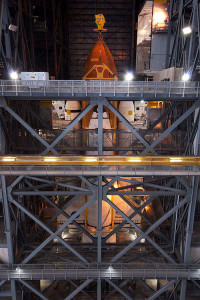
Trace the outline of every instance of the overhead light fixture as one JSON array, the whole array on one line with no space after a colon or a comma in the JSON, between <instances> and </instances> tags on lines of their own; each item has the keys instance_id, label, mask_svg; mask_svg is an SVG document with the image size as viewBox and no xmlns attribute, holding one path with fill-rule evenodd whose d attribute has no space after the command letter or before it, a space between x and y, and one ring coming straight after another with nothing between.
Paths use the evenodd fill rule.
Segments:
<instances>
[{"instance_id":1,"label":"overhead light fixture","mask_svg":"<svg viewBox=\"0 0 200 300\"><path fill-rule=\"evenodd\" d=\"M135 231L131 230L129 230L130 236L129 236L132 241L134 241L137 237L137 235Z\"/></svg>"},{"instance_id":2,"label":"overhead light fixture","mask_svg":"<svg viewBox=\"0 0 200 300\"><path fill-rule=\"evenodd\" d=\"M166 11L165 12L162 8L158 8L158 7L154 9L153 14L153 26L157 26L156 25L159 27L162 27L167 21L167 19L168 15Z\"/></svg>"},{"instance_id":3,"label":"overhead light fixture","mask_svg":"<svg viewBox=\"0 0 200 300\"><path fill-rule=\"evenodd\" d=\"M143 238L139 241L142 243L145 243L145 238Z\"/></svg>"},{"instance_id":4,"label":"overhead light fixture","mask_svg":"<svg viewBox=\"0 0 200 300\"><path fill-rule=\"evenodd\" d=\"M18 26L11 24L10 24L8 28L10 31L16 32L18 30Z\"/></svg>"},{"instance_id":5,"label":"overhead light fixture","mask_svg":"<svg viewBox=\"0 0 200 300\"><path fill-rule=\"evenodd\" d=\"M15 160L15 158L9 157L5 157L4 156L3 161L8 162L16 161Z\"/></svg>"},{"instance_id":6,"label":"overhead light fixture","mask_svg":"<svg viewBox=\"0 0 200 300\"><path fill-rule=\"evenodd\" d=\"M184 35L188 35L188 34L192 33L192 28L189 26L185 27L182 29Z\"/></svg>"},{"instance_id":7,"label":"overhead light fixture","mask_svg":"<svg viewBox=\"0 0 200 300\"><path fill-rule=\"evenodd\" d=\"M97 158L86 158L85 161L88 162L97 162Z\"/></svg>"},{"instance_id":8,"label":"overhead light fixture","mask_svg":"<svg viewBox=\"0 0 200 300\"><path fill-rule=\"evenodd\" d=\"M125 79L126 81L130 81L133 80L134 76L132 71L131 73L130 71L125 74Z\"/></svg>"},{"instance_id":9,"label":"overhead light fixture","mask_svg":"<svg viewBox=\"0 0 200 300\"><path fill-rule=\"evenodd\" d=\"M12 80L17 80L19 77L17 72L12 70L13 71L10 71L9 75Z\"/></svg>"},{"instance_id":10,"label":"overhead light fixture","mask_svg":"<svg viewBox=\"0 0 200 300\"><path fill-rule=\"evenodd\" d=\"M185 81L183 82L188 81L189 81L191 76L190 75L189 73L185 73L182 75L182 79L181 77L182 81Z\"/></svg>"},{"instance_id":11,"label":"overhead light fixture","mask_svg":"<svg viewBox=\"0 0 200 300\"><path fill-rule=\"evenodd\" d=\"M46 162L55 162L57 160L54 158L48 157L43 160Z\"/></svg>"},{"instance_id":12,"label":"overhead light fixture","mask_svg":"<svg viewBox=\"0 0 200 300\"><path fill-rule=\"evenodd\" d=\"M170 162L181 162L182 160L183 159L177 158L170 158Z\"/></svg>"}]
</instances>

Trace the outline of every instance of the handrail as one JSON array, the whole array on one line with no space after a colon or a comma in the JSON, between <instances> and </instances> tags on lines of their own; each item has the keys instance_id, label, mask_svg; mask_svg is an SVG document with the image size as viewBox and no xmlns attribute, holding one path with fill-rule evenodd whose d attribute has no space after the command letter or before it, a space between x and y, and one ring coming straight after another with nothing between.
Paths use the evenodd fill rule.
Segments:
<instances>
[{"instance_id":1,"label":"handrail","mask_svg":"<svg viewBox=\"0 0 200 300\"><path fill-rule=\"evenodd\" d=\"M43 81L31 80L25 81L17 80L13 81L9 80L0 80L0 96L38 96L46 97L50 96L59 97L66 96L75 97L108 96L116 98L119 97L123 97L127 98L135 96L139 98L145 98L149 97L159 99L164 98L172 98L176 96L183 99L190 96L196 98L200 98L199 88L200 90L199 82L167 82L159 81L161 82L135 81L108 81L98 80L94 81L76 80L55 80Z\"/></svg>"},{"instance_id":2,"label":"handrail","mask_svg":"<svg viewBox=\"0 0 200 300\"><path fill-rule=\"evenodd\" d=\"M76 166L64 165L51 165L47 165L0 165L0 175L17 176L21 175L26 176L100 176L98 175L107 176L126 176L130 177L139 176L179 176L200 176L200 166L181 166L177 165L173 166L154 166L130 165L125 165L121 166L115 165L102 166L98 165L80 165Z\"/></svg>"},{"instance_id":3,"label":"handrail","mask_svg":"<svg viewBox=\"0 0 200 300\"><path fill-rule=\"evenodd\" d=\"M101 267L100 268L101 270L105 270L110 269L110 270L115 269L115 270L122 269L126 270L127 269L142 270L146 269L147 270L153 270L151 269L158 270L194 270L198 269L200 272L200 265L198 264L186 264L158 263L154 264L148 263L144 262L146 263L101 263ZM99 264L97 263L79 263L75 262L71 263L59 262L58 263L30 264L0 264L0 271L7 269L5 270L32 269L67 269L75 269L73 268L80 269L95 269L93 270L99 269Z\"/></svg>"},{"instance_id":4,"label":"handrail","mask_svg":"<svg viewBox=\"0 0 200 300\"><path fill-rule=\"evenodd\" d=\"M102 263L100 269L97 264L75 264L63 264L59 263L57 264L42 264L38 265L36 264L3 265L0 266L0 279L25 279L29 280L46 279L61 279L72 278L76 279L93 278L111 278L115 279L120 278L147 278L170 279L200 279L200 271L199 266L195 265L184 265L156 264L152 265L144 264L106 264Z\"/></svg>"}]
</instances>

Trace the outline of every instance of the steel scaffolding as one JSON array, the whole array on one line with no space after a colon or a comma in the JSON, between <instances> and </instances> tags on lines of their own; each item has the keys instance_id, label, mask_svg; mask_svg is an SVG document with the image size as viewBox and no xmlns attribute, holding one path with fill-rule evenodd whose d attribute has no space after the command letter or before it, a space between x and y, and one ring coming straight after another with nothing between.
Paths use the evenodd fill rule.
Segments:
<instances>
[{"instance_id":1,"label":"steel scaffolding","mask_svg":"<svg viewBox=\"0 0 200 300\"><path fill-rule=\"evenodd\" d=\"M8 263L0 265L0 298L10 297L14 299L32 299L33 294L39 299L49 299L48 292L53 290L54 286L62 281L69 285L62 299L74 299L82 294L90 299L108 299L118 291L125 299L132 299L130 289L134 282L148 290L148 299L185 299L185 295L191 292L190 285L198 291L200 287L199 258L192 264L190 260L190 252L194 244L199 247L199 240L194 229L195 222L199 221L199 180L200 104L199 82L132 82L76 81L78 80L38 82L1 80L0 85L0 171L1 178L0 201L1 214L5 221L0 223L4 233L0 245L0 249L6 249ZM185 71L191 71L194 81L197 77L199 54L199 2L195 1L170 1L169 44L174 34L173 45L167 56L166 66L183 67ZM2 38L1 53L2 65L6 71L19 65L24 69L33 69L35 61L32 34L27 41L26 24L32 33L32 13L27 14L32 2L20 1L21 6L17 7L9 1L1 1L1 31ZM60 130L53 129L39 113L38 103L44 100L55 100L88 101L88 105L69 124ZM142 101L163 101L163 109L160 115L153 123L142 129L135 128L120 112L118 108L119 101ZM69 51L63 44L63 31L59 31L59 39L62 43L58 43L56 29L66 23L63 18L58 22L62 7L60 2L52 19L56 25L51 45L46 44L44 53L48 53L49 46L54 49L54 63L56 77L62 77L63 69L59 69L58 58L63 61L63 51ZM92 156L95 161L86 164L69 162L41 164L29 161L17 163L19 158L34 156L44 158L50 154L52 159L60 159L64 156L82 159ZM83 119L92 108L98 111L98 129L87 131L73 128ZM121 218L108 230L102 224L102 207L104 203ZM78 222L78 216L87 212L95 204L97 210L96 231L89 230L87 222ZM103 114L105 110L114 115L121 121L126 129L103 129ZM60 234L70 225L86 237L87 242L83 243L78 240L69 240ZM109 242L110 237L119 236L124 227L137 234L134 239L126 241ZM194 28L193 34L187 38L182 36L181 31L185 23L186 14ZM10 14L17 23L21 37L8 30ZM131 213L127 214L111 199L115 195L130 208ZM128 59L133 62L132 49L125 59L118 57L118 64L122 72ZM107 161L107 151L111 151L111 157L124 159L123 164ZM46 25L35 22L35 31L43 28L44 37L48 35ZM42 292L39 287L39 280L52 280ZM148 285L146 279L158 280L156 291ZM133 34L129 28L129 40L123 46L123 52L133 39ZM152 217L147 209L152 206L155 211L159 205L159 212ZM78 202L78 209L71 214L66 210ZM119 11L125 1L115 1ZM45 217L44 212L47 208L54 213ZM134 216L140 216L142 221L139 225L135 220ZM15 18L14 8L19 9L19 18ZM63 218L58 227L56 223L59 216ZM79 73L79 68L72 70L73 75ZM170 160L165 165L163 154ZM118 186L118 181L123 182L123 186ZM128 13L130 23L132 11ZM99 159L106 159L101 165ZM91 289L95 289L95 294L90 293ZM76 61L81 61L81 53ZM147 162L141 164L143 157ZM144 298L140 288L138 292ZM60 56L56 55L59 48ZM112 22L116 24L116 18Z\"/></svg>"},{"instance_id":2,"label":"steel scaffolding","mask_svg":"<svg viewBox=\"0 0 200 300\"><path fill-rule=\"evenodd\" d=\"M13 283L12 288L12 294L15 290L15 282L31 290L42 299L48 299L29 280L53 278L53 280L85 280L65 299L70 299L87 286L93 281L97 282L98 299L100 299L101 283L105 280L126 298L131 298L122 288L116 285L116 279L127 280L145 280L146 277L159 279L162 275L168 282L148 298L154 299L164 292L168 290L170 286L178 286L181 281L183 294L186 280L197 280L199 276L196 266L189 266L188 253L192 240L192 233L198 190L198 180L199 172L198 159L191 156L181 158L181 156L168 158L168 165L164 165L161 158L160 165L146 165L140 162L129 162L130 157L124 152L117 159L125 159L122 166L118 161L110 164L107 157L101 166L98 161L74 164L75 159L83 160L88 158L81 156L71 156L72 160L68 167L64 162L60 165L56 163L47 166L34 164L30 164L31 158L22 166L22 162L17 165L18 156L7 150L2 159L8 157L15 157L15 163L4 161L0 168L2 183L2 196L5 215L8 248L13 252L16 247L17 240L13 240L11 222L15 222L19 229L19 241L24 250L19 258L14 254L15 260L10 260L10 265L4 267L2 272L6 273L6 278L2 277L3 282L9 278ZM107 107L125 124L127 128L136 137L135 148L138 142L142 145L136 157L145 161L144 155L150 152L158 156L160 149L159 144L178 127L181 128L181 124L190 124L187 120L194 119L192 131L194 134L185 136L184 141L180 140L181 147L179 153L187 155L198 154L199 118L199 100L189 101L178 101L173 111L173 122L161 133L157 137L152 143L145 139L146 129L142 133L134 128L111 103L114 97L108 100L102 96L91 100L86 108L56 137L49 143L17 113L13 109L11 105L7 105L5 96L1 105L5 119L9 115L30 132L34 142L35 137L44 147L41 153L43 159L49 151L54 154L53 158L62 160L57 145L74 126L93 107L98 106L98 143L96 160L100 160L104 152L103 127L103 107ZM102 237L103 230L101 217L98 218L97 237L93 236L84 225L76 221L76 217L97 201L98 216L101 216L102 202L104 201L121 216L124 220L112 229L106 236ZM62 238L60 233L71 223L87 236L90 242L88 245L80 244L72 244ZM108 244L108 239L117 233L126 223L138 233L138 237L130 243L120 244ZM164 214L153 223L143 211L158 198L162 199ZM36 212L41 210L42 203L47 203L55 209L55 213L50 220L46 221ZM128 216L110 199L110 195L117 195L134 211ZM83 195L89 195L88 200L72 215L67 214L65 210ZM40 265L43 260L47 265L47 270L55 260L59 263L67 261L74 264L74 269L57 265L53 272L46 271L45 265ZM63 215L66 220L56 229L52 227L53 222L59 215ZM144 228L137 225L133 220L135 215L140 215L146 224ZM156 267L155 256L150 255L151 251L156 252L161 263L159 267L161 271L160 276ZM147 254L149 252L150 270L141 269ZM65 196L67 200L61 205L52 200L56 196ZM146 202L140 206L134 201L134 197L147 197ZM140 262L137 276L136 266L124 263L130 260ZM38 226L39 230L27 235L32 223ZM167 229L162 225L167 219L172 225L171 229ZM124 188L114 186L117 181L126 182ZM84 182L85 187L74 185L73 181ZM184 245L183 251L184 255L181 261L180 244ZM164 121L168 116L165 111L159 121ZM142 191L134 190L136 186L142 186L146 189ZM155 160L156 164L156 156L146 158L146 162ZM33 198L38 208L35 209L30 205ZM110 247L110 255L106 255L104 247ZM135 179L139 176L144 177L144 182L139 182ZM79 265L84 271L85 277L78 271ZM175 108L182 112L181 116L175 113ZM105 277L104 268L109 274L108 278ZM172 117L172 111L169 107L168 113ZM94 270L92 266L95 261L97 265ZM139 253L142 245L144 253ZM36 271L38 262L41 268ZM184 263L183 267L180 266L180 261ZM22 224L27 224L23 229ZM55 190L56 185L60 188ZM26 269L30 270L27 275ZM143 238L145 243L141 244Z\"/></svg>"},{"instance_id":3,"label":"steel scaffolding","mask_svg":"<svg viewBox=\"0 0 200 300\"><path fill-rule=\"evenodd\" d=\"M200 43L199 39L200 31L199 21L200 5L198 0L189 1L181 0L170 0L169 16L168 39L168 43L166 59L166 68L173 67L183 67L184 71L190 73L191 77L196 80L199 80L198 74L199 66L199 47ZM183 29L186 27L190 27L192 32L188 35L183 35ZM172 45L170 48L170 44Z\"/></svg>"}]
</instances>

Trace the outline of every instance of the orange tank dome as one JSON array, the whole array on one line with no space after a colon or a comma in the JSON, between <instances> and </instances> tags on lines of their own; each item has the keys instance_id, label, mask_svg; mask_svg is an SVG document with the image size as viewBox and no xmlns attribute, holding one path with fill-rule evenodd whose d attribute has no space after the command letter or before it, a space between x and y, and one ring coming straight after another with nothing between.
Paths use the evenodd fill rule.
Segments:
<instances>
[{"instance_id":1,"label":"orange tank dome","mask_svg":"<svg viewBox=\"0 0 200 300\"><path fill-rule=\"evenodd\" d=\"M107 80L117 80L117 72L113 57L110 51L104 41L98 40L93 47L89 54L84 68L83 75L83 80L100 80L98 79Z\"/></svg>"}]
</instances>

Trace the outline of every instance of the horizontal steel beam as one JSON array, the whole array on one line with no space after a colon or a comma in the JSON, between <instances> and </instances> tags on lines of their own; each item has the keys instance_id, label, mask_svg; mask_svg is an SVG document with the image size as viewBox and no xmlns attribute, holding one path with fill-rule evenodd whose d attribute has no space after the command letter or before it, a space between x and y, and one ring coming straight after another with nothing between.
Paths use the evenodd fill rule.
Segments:
<instances>
[{"instance_id":1,"label":"horizontal steel beam","mask_svg":"<svg viewBox=\"0 0 200 300\"><path fill-rule=\"evenodd\" d=\"M200 175L200 166L189 166L191 167L183 166L128 166L125 168L114 166L110 167L96 166L81 167L81 166L72 168L68 166L8 166L4 166L0 165L0 175L15 176L20 176L18 175L27 176L63 176L67 177L76 176L123 176L131 177L138 176L187 176Z\"/></svg>"},{"instance_id":2,"label":"horizontal steel beam","mask_svg":"<svg viewBox=\"0 0 200 300\"><path fill-rule=\"evenodd\" d=\"M13 191L12 194L15 195L41 195L52 196L57 195L61 196L74 195L90 195L94 194L90 191L86 192L68 191L37 191L23 191L18 190L20 191ZM165 192L168 193L170 192Z\"/></svg>"},{"instance_id":3,"label":"horizontal steel beam","mask_svg":"<svg viewBox=\"0 0 200 300\"><path fill-rule=\"evenodd\" d=\"M111 195L120 195L118 196L125 195L143 196L154 196L152 195L165 196L182 195L186 195L187 192L183 190L183 191L165 191L161 190L163 191L156 190L158 191L111 191L106 194Z\"/></svg>"},{"instance_id":4,"label":"horizontal steel beam","mask_svg":"<svg viewBox=\"0 0 200 300\"><path fill-rule=\"evenodd\" d=\"M61 196L74 195L91 195L93 194L92 191L85 192L67 191L31 191L17 190L19 191L14 191L13 190L12 195L36 195L41 196L45 195L52 196L57 195ZM121 191L123 192L117 191L111 191L113 192L108 192L108 195L126 195L145 196L150 196L154 195L163 196L184 195L186 195L186 191L180 191L176 192L168 191Z\"/></svg>"},{"instance_id":5,"label":"horizontal steel beam","mask_svg":"<svg viewBox=\"0 0 200 300\"><path fill-rule=\"evenodd\" d=\"M103 267L101 269L92 267L90 264L86 264L84 269L84 265L80 268L72 266L71 267L55 268L50 265L39 265L41 266L33 265L19 265L15 269L7 267L6 266L0 269L0 280L8 280L12 279L21 280L39 280L44 279L51 280L84 279L96 279L100 278L105 279L163 279L170 280L177 279L175 280L181 279L200 280L200 269L198 266L192 267L182 267L178 265L170 265L169 267L160 265L160 269L158 266L152 265L152 268L146 268L141 266L140 268L133 266L128 267L123 264L120 266L119 263L116 269L114 264L109 267L109 264L107 268Z\"/></svg>"}]
</instances>

